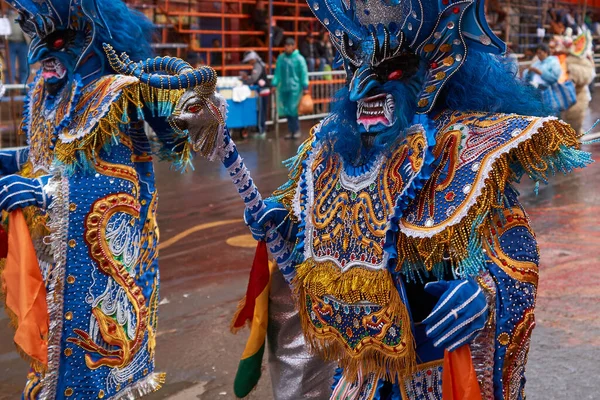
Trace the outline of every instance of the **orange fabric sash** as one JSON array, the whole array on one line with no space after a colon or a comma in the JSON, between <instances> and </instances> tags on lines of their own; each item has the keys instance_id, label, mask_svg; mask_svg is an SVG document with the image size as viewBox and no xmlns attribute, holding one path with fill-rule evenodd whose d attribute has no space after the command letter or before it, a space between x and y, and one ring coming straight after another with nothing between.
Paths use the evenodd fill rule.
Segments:
<instances>
[{"instance_id":1,"label":"orange fabric sash","mask_svg":"<svg viewBox=\"0 0 600 400\"><path fill-rule=\"evenodd\" d=\"M5 296L7 310L16 327L14 341L17 347L23 354L41 366L47 366L47 342L49 326L49 318L46 300L46 290L44 281L41 273L33 244L23 212L19 209L12 212L9 216L8 243L8 252L5 267L2 273L2 283Z\"/></svg>"},{"instance_id":2,"label":"orange fabric sash","mask_svg":"<svg viewBox=\"0 0 600 400\"><path fill-rule=\"evenodd\" d=\"M469 345L464 345L452 352L445 351L444 358L442 386L442 394L443 400L482 400L479 384L472 362L471 354Z\"/></svg>"}]
</instances>

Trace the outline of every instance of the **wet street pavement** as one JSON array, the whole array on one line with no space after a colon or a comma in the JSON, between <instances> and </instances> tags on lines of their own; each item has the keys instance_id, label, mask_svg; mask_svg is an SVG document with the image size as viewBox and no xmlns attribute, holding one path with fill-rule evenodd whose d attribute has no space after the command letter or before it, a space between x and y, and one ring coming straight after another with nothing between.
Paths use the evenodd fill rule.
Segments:
<instances>
[{"instance_id":1,"label":"wet street pavement","mask_svg":"<svg viewBox=\"0 0 600 400\"><path fill-rule=\"evenodd\" d=\"M254 253L254 245L242 220L242 203L221 166L198 159L195 172L183 175L170 170L167 164L157 165L157 179L160 196L159 221L161 232L161 294L157 354L157 370L167 372L167 385L148 399L195 400L233 399L232 386L236 368L248 334L245 330L235 336L229 333L229 324L238 302L245 292L247 277ZM536 198L530 181L520 185L521 199L533 222L541 252L541 272L536 314L537 326L534 332L528 366L528 383L526 388L529 400L570 399L600 399L596 377L600 374L600 257L600 163L595 163L586 169L567 176L556 176L549 186L542 186ZM237 145L259 188L266 195L286 180L286 173L280 162L294 154L297 144L282 139L250 140ZM0 318L0 399L18 399L28 368L14 350L7 318L3 314ZM267 370L250 399L272 399ZM600 144L585 147L600 160ZM600 104L596 104L594 115L600 116Z\"/></svg>"}]
</instances>

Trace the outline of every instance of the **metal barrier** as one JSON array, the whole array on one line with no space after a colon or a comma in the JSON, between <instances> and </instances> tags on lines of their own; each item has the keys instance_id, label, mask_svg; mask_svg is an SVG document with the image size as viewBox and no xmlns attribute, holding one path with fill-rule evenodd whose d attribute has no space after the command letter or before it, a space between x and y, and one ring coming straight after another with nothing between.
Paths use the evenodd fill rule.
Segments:
<instances>
[{"instance_id":1,"label":"metal barrier","mask_svg":"<svg viewBox=\"0 0 600 400\"><path fill-rule=\"evenodd\" d=\"M302 121L320 119L328 115L332 98L346 83L346 74L344 70L335 70L337 71L315 72L309 73L309 82L310 90L315 106L314 112L309 115L303 115L298 118ZM5 97L0 99L0 104L10 103L11 108L10 115L15 115L13 107L20 104L23 96L15 95L16 92L25 90L26 85L19 85L9 84L4 86L7 90ZM271 96L270 110L269 117L267 121L267 126L275 126L275 132L277 139L279 136L280 124L287 122L287 119L279 116L277 112L277 92ZM595 88L600 86L600 54L595 54L594 58L597 73L594 84ZM19 145L22 140L18 136L13 134L9 145ZM8 121L15 132L18 127L18 121ZM518 67L525 67L531 64L531 62L520 62ZM2 145L3 133L0 128L0 147ZM0 111L0 127L2 126L2 119L3 113ZM273 75L268 77L272 79Z\"/></svg>"},{"instance_id":2,"label":"metal barrier","mask_svg":"<svg viewBox=\"0 0 600 400\"><path fill-rule=\"evenodd\" d=\"M309 115L301 115L299 118L300 121L317 119L321 119L328 115L330 108L331 98L346 84L346 74L344 70L334 70L336 71L316 72L309 73L309 89L315 105L314 113ZM287 122L287 118L280 118L277 111L277 92L271 96L271 110L270 117L267 121L268 126L275 125L276 138L279 138L279 127L281 123ZM267 77L272 80L274 76Z\"/></svg>"},{"instance_id":3,"label":"metal barrier","mask_svg":"<svg viewBox=\"0 0 600 400\"><path fill-rule=\"evenodd\" d=\"M23 92L26 90L26 85L20 84L7 84L3 86L6 90L5 96L0 98L0 147L13 147L25 145L26 139L21 135L16 134L19 130L21 112L22 108L22 102L24 98Z\"/></svg>"}]
</instances>

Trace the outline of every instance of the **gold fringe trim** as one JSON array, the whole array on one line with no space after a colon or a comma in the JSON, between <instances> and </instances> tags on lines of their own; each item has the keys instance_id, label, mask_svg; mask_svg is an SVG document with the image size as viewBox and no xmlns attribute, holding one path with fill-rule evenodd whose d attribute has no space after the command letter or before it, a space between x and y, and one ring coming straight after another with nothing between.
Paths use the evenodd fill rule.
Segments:
<instances>
[{"instance_id":1,"label":"gold fringe trim","mask_svg":"<svg viewBox=\"0 0 600 400\"><path fill-rule=\"evenodd\" d=\"M319 297L330 295L343 302L350 304L366 301L383 306L389 306L393 293L397 292L390 273L386 269L372 270L356 267L342 273L337 265L332 262L315 263L311 258L296 267L296 282L304 287L310 293Z\"/></svg>"},{"instance_id":2,"label":"gold fringe trim","mask_svg":"<svg viewBox=\"0 0 600 400\"><path fill-rule=\"evenodd\" d=\"M47 225L48 218L48 214L41 214L40 210L35 206L30 206L22 209L26 221L29 228L30 234L33 239L38 239L50 235L50 231Z\"/></svg>"},{"instance_id":3,"label":"gold fringe trim","mask_svg":"<svg viewBox=\"0 0 600 400\"><path fill-rule=\"evenodd\" d=\"M489 228L492 221L492 211L503 209L502 196L508 183L517 177L510 167L519 164L526 174L546 178L552 172L545 159L560 151L560 145L580 149L579 135L568 125L558 120L551 120L544 123L532 137L500 157L493 165L493 168L486 180L485 186L475 205L470 208L466 217L459 223L446 229L430 238L419 238L409 237L402 233L399 234L397 243L398 257L397 270L401 269L404 264L420 265L424 263L426 268L430 271L435 265L448 260L454 267L469 256L468 247L475 219L484 215L486 219L475 229L480 236Z\"/></svg>"},{"instance_id":4,"label":"gold fringe trim","mask_svg":"<svg viewBox=\"0 0 600 400\"><path fill-rule=\"evenodd\" d=\"M393 382L400 376L414 372L417 364L414 339L412 334L410 317L406 306L402 301L394 284L391 274L386 270L373 271L357 267L343 273L334 263L317 264L310 259L297 266L297 274L293 282L295 294L300 303L298 307L302 326L308 346L325 360L337 361L344 370L344 376L351 381L357 380L359 370L374 372ZM352 350L337 331L328 327L319 330L313 325L305 303L307 296L323 298L326 294L349 304L355 304L361 301L368 301L379 305L383 308L372 314L385 318L387 323L399 325L404 339L400 348L388 346L377 338L367 337Z\"/></svg>"},{"instance_id":5,"label":"gold fringe trim","mask_svg":"<svg viewBox=\"0 0 600 400\"><path fill-rule=\"evenodd\" d=\"M307 158L309 153L312 149L316 130L316 127L312 127L309 133L309 136L302 144L299 148L297 155L293 158L289 160L290 164L289 167L288 182L273 192L273 196L277 198L280 203L290 212L290 217L297 223L297 217L291 212L293 208L293 204L296 193L298 183L303 172L302 164Z\"/></svg>"},{"instance_id":6,"label":"gold fringe trim","mask_svg":"<svg viewBox=\"0 0 600 400\"><path fill-rule=\"evenodd\" d=\"M138 83L121 89L122 93L118 100L113 102L105 116L100 119L93 131L81 138L68 143L57 141L55 152L55 158L64 165L74 165L81 161L77 156L83 154L84 158L92 162L97 157L100 150L111 140L118 138L122 133L122 126L130 123L129 113L143 108L147 105L154 107L156 112L161 113L161 107L168 107L167 104L175 105L184 91L180 90L164 90L152 88L142 84ZM183 151L191 152L190 146L185 146Z\"/></svg>"}]
</instances>

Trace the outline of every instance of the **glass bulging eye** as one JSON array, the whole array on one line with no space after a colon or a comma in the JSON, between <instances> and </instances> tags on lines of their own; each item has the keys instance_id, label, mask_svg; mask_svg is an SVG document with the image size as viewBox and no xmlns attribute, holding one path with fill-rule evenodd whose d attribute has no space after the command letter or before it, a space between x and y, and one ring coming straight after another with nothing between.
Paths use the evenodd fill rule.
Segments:
<instances>
[{"instance_id":1,"label":"glass bulging eye","mask_svg":"<svg viewBox=\"0 0 600 400\"><path fill-rule=\"evenodd\" d=\"M198 113L201 109L202 108L201 105L195 104L196 105L192 105L187 108L187 111L191 113Z\"/></svg>"},{"instance_id":2,"label":"glass bulging eye","mask_svg":"<svg viewBox=\"0 0 600 400\"><path fill-rule=\"evenodd\" d=\"M402 70L395 70L388 75L388 79L391 80L397 80L402 78L403 76L404 75Z\"/></svg>"},{"instance_id":3,"label":"glass bulging eye","mask_svg":"<svg viewBox=\"0 0 600 400\"><path fill-rule=\"evenodd\" d=\"M63 48L65 44L65 39L63 38L56 38L52 43L52 47L57 50L59 50Z\"/></svg>"}]
</instances>

